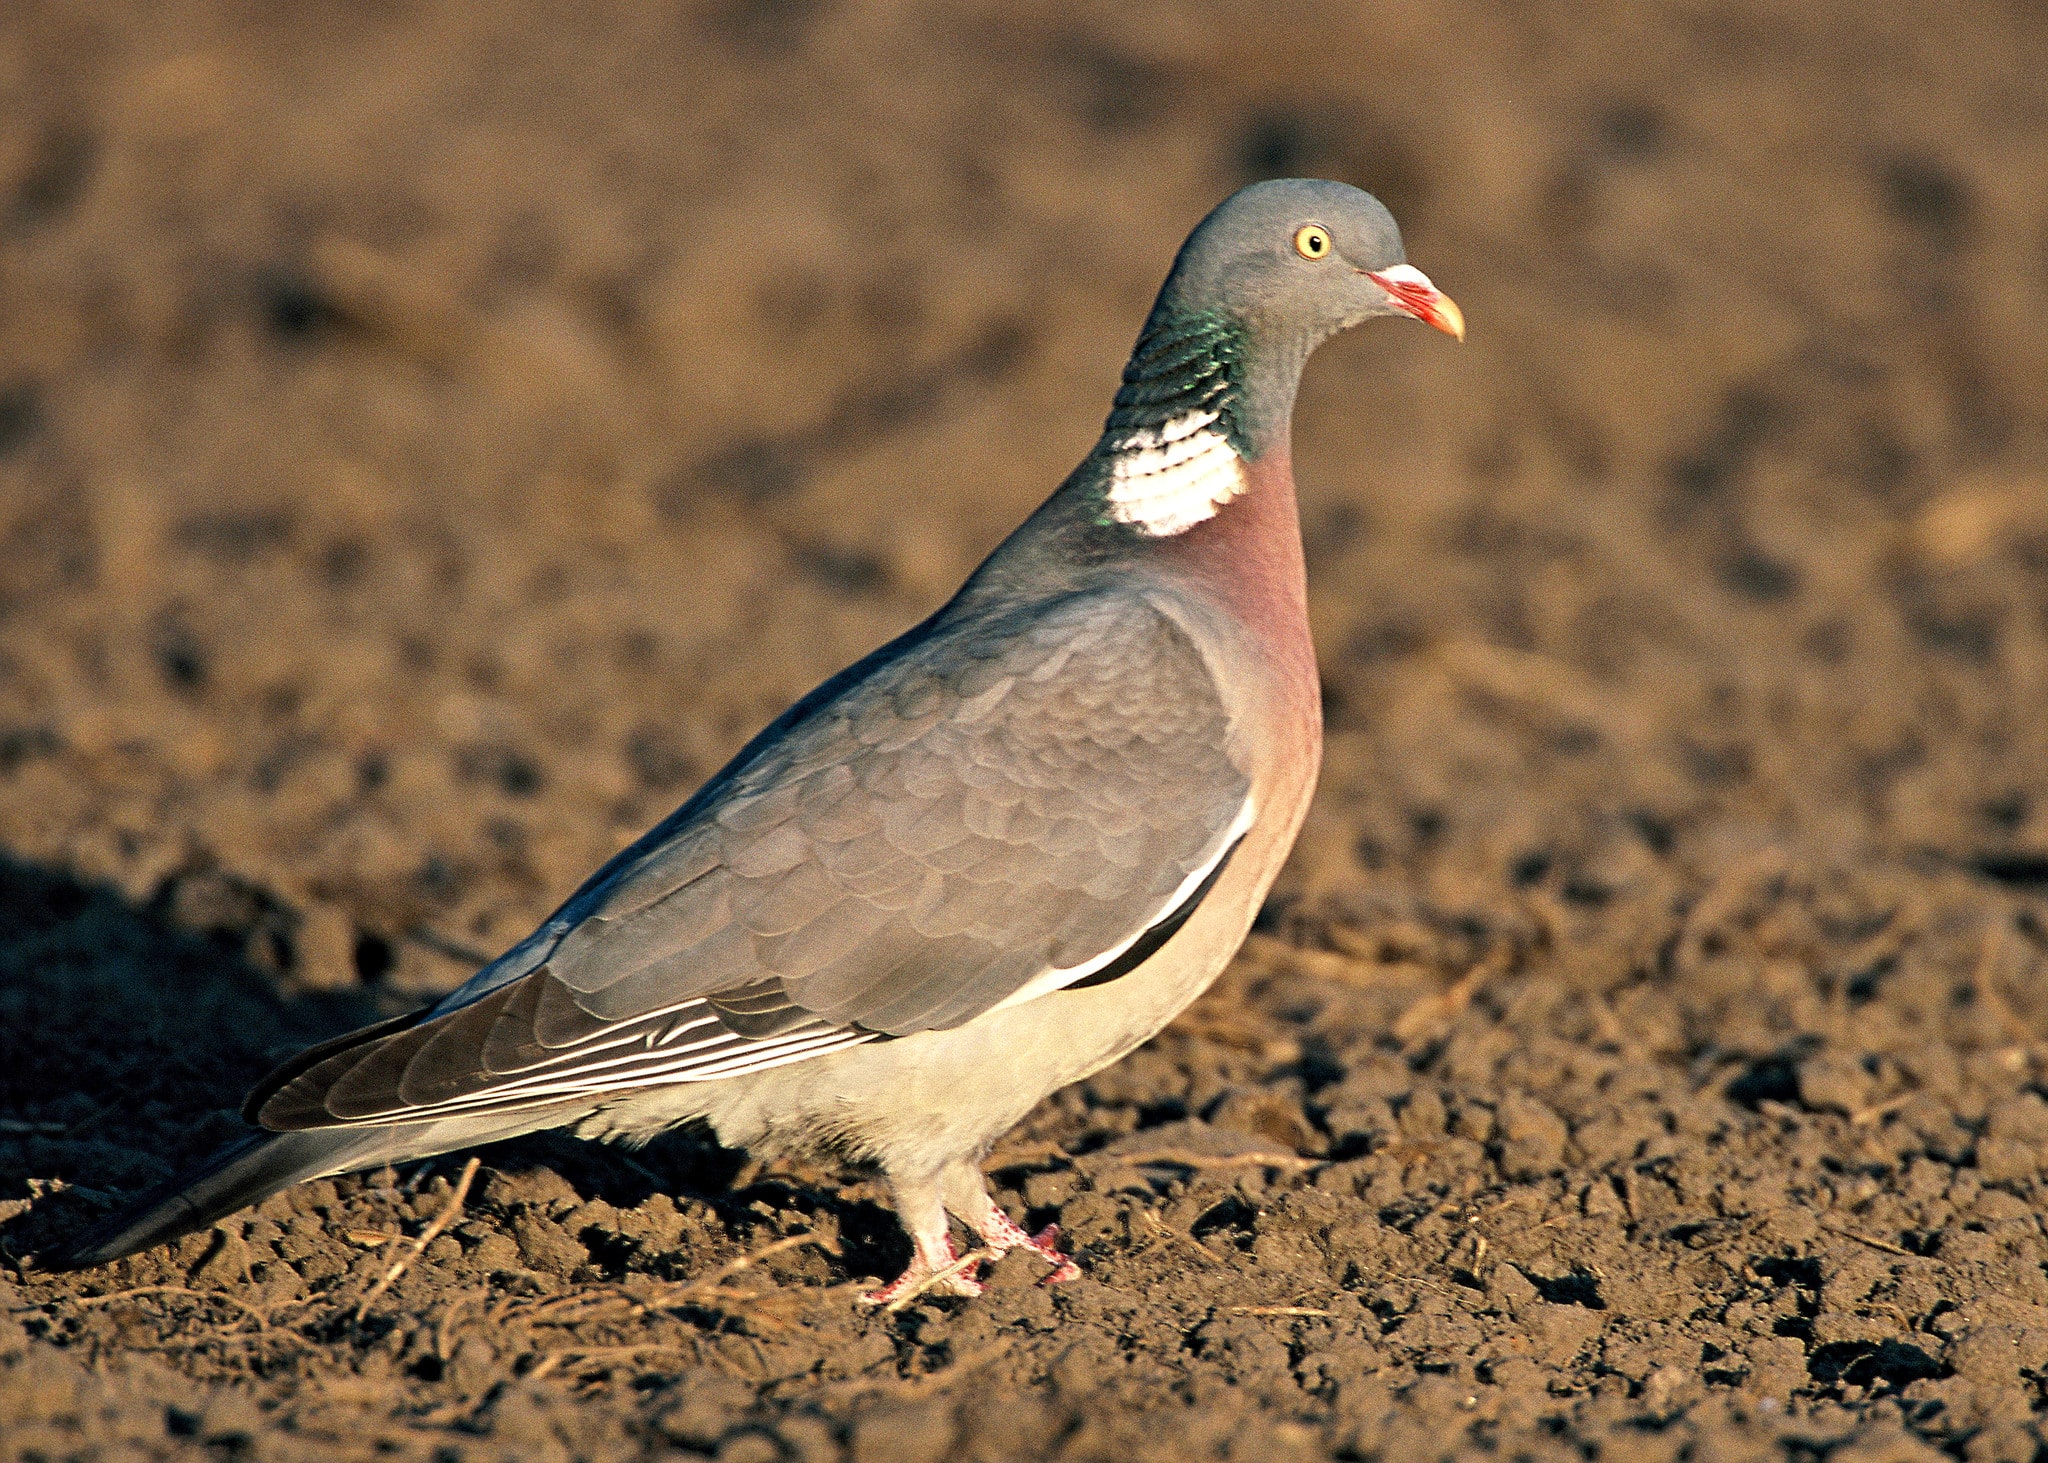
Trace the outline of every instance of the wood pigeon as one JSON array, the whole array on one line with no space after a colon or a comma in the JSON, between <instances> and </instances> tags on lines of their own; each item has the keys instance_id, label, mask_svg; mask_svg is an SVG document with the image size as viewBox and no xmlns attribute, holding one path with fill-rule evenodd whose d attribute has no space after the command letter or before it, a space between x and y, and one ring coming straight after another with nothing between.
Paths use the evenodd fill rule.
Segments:
<instances>
[{"instance_id":1,"label":"wood pigeon","mask_svg":"<svg viewBox=\"0 0 2048 1463\"><path fill-rule=\"evenodd\" d=\"M1331 181L1281 180L1247 186L1217 207L1187 238L1143 326L1099 442L1064 482L931 617L803 696L665 820L598 870L532 934L431 1007L315 1046L270 1075L247 1099L251 1135L92 1230L55 1263L94 1266L201 1227L299 1181L444 1153L548 1127L633 1144L690 1121L755 1154L851 1158L880 1168L914 1248L909 1268L867 1300L980 1289L952 1246L949 1215L994 1253L1034 1250L1064 1279L1079 1273L1048 1232L1029 1236L990 1198L978 1162L1045 1095L1113 1063L1156 1033L1211 983L1243 941L1300 828L1320 765L1321 718L1290 454L1290 416L1307 357L1332 334L1377 316L1412 316L1463 339L1460 310L1405 259L1396 221L1370 194Z\"/></svg>"}]
</instances>

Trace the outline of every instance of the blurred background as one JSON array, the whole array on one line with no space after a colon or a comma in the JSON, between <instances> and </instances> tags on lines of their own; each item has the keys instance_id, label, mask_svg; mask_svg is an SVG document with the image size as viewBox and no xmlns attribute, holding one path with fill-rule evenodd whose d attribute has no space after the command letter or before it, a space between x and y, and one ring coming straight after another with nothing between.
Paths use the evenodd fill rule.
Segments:
<instances>
[{"instance_id":1,"label":"blurred background","mask_svg":"<svg viewBox=\"0 0 2048 1463\"><path fill-rule=\"evenodd\" d=\"M0 1225L6 1261L233 1132L233 1100L270 1059L453 984L515 938L806 688L927 613L1090 447L1155 286L1192 223L1253 178L1317 174L1374 190L1402 222L1410 257L1465 308L1469 343L1386 322L1331 343L1310 368L1294 428L1330 747L1312 818L1244 960L1158 1043L1034 1113L998 1191L1034 1224L1057 1217L1094 1276L1058 1304L1033 1289L899 1321L852 1313L837 1286L902 1263L876 1194L821 1170L741 1189L703 1147L494 1156L463 1224L392 1296L421 1327L348 1318L390 1238L441 1212L446 1178L315 1185L127 1274L176 1282L149 1301L100 1306L108 1277L0 1279L0 1432L108 1416L171 1450L289 1428L409 1458L621 1456L774 1423L732 1458L944 1457L956 1424L937 1372L975 1356L999 1455L1435 1456L1456 1438L1533 1457L1817 1456L1923 1458L2033 1458L2048 1351L2048 542L2048 13L2037 3L1198 0L9 1L0 10ZM450 1344L460 1304L696 1273L762 1242L761 1225L846 1235L840 1258L789 1251L770 1270L799 1330L712 1316L644 1322L663 1359L562 1362L562 1331L523 1325ZM1135 1167L1129 1144L1285 1147L1280 1167ZM175 1367L99 1391L71 1361L167 1350ZM901 1381L925 1407L867 1434L854 1398ZM298 1319L245 1332L250 1304Z\"/></svg>"}]
</instances>

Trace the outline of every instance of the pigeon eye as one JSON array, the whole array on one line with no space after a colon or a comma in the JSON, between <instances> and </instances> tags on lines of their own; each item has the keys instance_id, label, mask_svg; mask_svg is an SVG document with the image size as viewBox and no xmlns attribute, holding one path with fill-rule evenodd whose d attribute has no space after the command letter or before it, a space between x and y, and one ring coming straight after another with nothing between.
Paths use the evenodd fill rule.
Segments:
<instances>
[{"instance_id":1,"label":"pigeon eye","mask_svg":"<svg viewBox=\"0 0 2048 1463\"><path fill-rule=\"evenodd\" d=\"M1328 256L1332 246L1329 234L1322 226L1311 224L1300 227L1294 237L1294 247L1301 256L1310 260L1319 260Z\"/></svg>"}]
</instances>

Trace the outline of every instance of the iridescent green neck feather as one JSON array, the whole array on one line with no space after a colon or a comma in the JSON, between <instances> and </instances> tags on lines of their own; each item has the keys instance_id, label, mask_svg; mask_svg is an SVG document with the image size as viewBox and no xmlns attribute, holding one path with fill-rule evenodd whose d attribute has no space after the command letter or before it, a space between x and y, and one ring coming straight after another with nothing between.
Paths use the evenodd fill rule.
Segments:
<instances>
[{"instance_id":1,"label":"iridescent green neck feather","mask_svg":"<svg viewBox=\"0 0 2048 1463\"><path fill-rule=\"evenodd\" d=\"M1195 413L1215 412L1215 428L1240 455L1249 455L1251 445L1244 433L1244 405L1240 372L1245 343L1243 327L1216 311L1177 314L1158 313L1149 321L1126 366L1105 429L1106 437L1154 428Z\"/></svg>"},{"instance_id":2,"label":"iridescent green neck feather","mask_svg":"<svg viewBox=\"0 0 2048 1463\"><path fill-rule=\"evenodd\" d=\"M1172 537L1212 517L1246 488L1245 461L1255 454L1242 381L1247 342L1242 326L1220 311L1184 312L1156 309L1133 353L1088 470L1098 525L1120 524L1145 537Z\"/></svg>"}]
</instances>

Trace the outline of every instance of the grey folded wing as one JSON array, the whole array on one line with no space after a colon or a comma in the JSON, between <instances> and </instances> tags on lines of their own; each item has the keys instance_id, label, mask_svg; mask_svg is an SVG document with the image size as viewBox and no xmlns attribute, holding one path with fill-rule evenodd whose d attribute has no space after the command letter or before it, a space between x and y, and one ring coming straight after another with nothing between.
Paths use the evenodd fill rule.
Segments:
<instances>
[{"instance_id":1,"label":"grey folded wing","mask_svg":"<svg viewBox=\"0 0 2048 1463\"><path fill-rule=\"evenodd\" d=\"M1135 592L1103 591L925 633L747 751L697 799L570 901L549 927L418 1021L307 1054L251 1094L250 1114L272 1129L390 1121L549 1102L757 1070L871 1040L957 1026L998 1006L1114 975L1178 926L1205 893L1252 819L1249 779L1231 757L1228 716L1203 657L1175 621Z\"/></svg>"}]
</instances>

